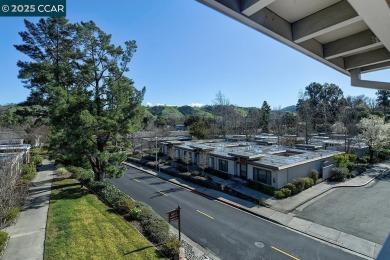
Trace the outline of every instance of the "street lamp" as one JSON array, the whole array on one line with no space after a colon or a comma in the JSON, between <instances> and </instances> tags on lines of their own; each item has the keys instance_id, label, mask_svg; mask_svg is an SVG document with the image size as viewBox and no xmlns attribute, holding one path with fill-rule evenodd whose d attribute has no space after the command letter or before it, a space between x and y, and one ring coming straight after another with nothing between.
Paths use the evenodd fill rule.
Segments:
<instances>
[{"instance_id":1,"label":"street lamp","mask_svg":"<svg viewBox=\"0 0 390 260\"><path fill-rule=\"evenodd\" d=\"M155 138L155 147L156 145L155 152L155 159L156 165L155 163L156 167L156 171L157 169L157 163L158 165L157 156L157 135Z\"/></svg>"}]
</instances>

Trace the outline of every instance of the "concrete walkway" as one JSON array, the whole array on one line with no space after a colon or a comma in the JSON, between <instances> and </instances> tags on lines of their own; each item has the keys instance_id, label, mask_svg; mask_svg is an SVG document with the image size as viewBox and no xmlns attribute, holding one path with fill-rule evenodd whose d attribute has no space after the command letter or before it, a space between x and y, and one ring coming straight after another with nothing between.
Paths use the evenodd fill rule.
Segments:
<instances>
[{"instance_id":1,"label":"concrete walkway","mask_svg":"<svg viewBox=\"0 0 390 260\"><path fill-rule=\"evenodd\" d=\"M3 258L5 260L43 259L44 246L46 226L48 208L50 200L51 185L53 177L54 164L45 159L37 176L33 181L29 191L30 192L29 199L25 206L22 210L16 224L6 229L10 237L9 241L4 253Z\"/></svg>"},{"instance_id":2,"label":"concrete walkway","mask_svg":"<svg viewBox=\"0 0 390 260\"><path fill-rule=\"evenodd\" d=\"M244 200L238 198L216 190L206 188L169 175L161 172L155 171L145 167L126 162L124 164L143 171L169 181L180 186L187 188L193 192L224 203L250 213L287 227L296 231L351 251L369 259L374 259L380 252L382 245L330 228L308 221L295 217L291 214L284 213L271 208L264 207L260 207L254 203ZM360 186L373 180L378 174L373 171L370 173L343 183L329 187L324 185L321 186L317 185L310 191L312 196L316 196L315 188L320 186L323 193L332 188L348 185L353 186ZM384 165L379 169L382 171L389 168L388 165ZM305 194L299 199L302 203L304 197L309 197Z\"/></svg>"}]
</instances>

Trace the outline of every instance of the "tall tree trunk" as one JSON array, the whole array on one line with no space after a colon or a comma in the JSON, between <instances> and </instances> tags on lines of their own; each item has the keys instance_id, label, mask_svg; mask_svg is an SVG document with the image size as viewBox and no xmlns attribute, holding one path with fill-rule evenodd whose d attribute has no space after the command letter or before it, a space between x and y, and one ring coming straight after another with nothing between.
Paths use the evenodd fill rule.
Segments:
<instances>
[{"instance_id":1,"label":"tall tree trunk","mask_svg":"<svg viewBox=\"0 0 390 260\"><path fill-rule=\"evenodd\" d=\"M374 151L371 146L369 146L370 160L370 164L373 164L373 161Z\"/></svg>"}]
</instances>

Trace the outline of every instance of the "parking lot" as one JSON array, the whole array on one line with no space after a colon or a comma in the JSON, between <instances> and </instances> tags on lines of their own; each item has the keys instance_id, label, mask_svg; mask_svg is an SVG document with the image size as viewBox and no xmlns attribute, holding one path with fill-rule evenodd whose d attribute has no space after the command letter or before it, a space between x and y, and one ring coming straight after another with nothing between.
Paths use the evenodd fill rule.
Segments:
<instances>
[{"instance_id":1,"label":"parking lot","mask_svg":"<svg viewBox=\"0 0 390 260\"><path fill-rule=\"evenodd\" d=\"M305 207L303 207L302 212L295 212L301 218L329 227L334 228L340 231L354 235L376 243L383 244L390 232L390 170L368 185L363 187L347 188L340 188L334 189L322 197L316 200Z\"/></svg>"}]
</instances>

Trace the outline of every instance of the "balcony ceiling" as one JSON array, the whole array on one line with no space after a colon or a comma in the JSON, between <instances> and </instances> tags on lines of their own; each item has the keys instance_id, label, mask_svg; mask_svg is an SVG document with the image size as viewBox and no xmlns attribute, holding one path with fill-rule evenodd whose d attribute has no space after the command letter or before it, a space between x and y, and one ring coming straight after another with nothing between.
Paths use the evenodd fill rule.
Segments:
<instances>
[{"instance_id":1,"label":"balcony ceiling","mask_svg":"<svg viewBox=\"0 0 390 260\"><path fill-rule=\"evenodd\" d=\"M390 67L390 0L282 0L197 0L200 2L230 17L295 49L351 77L351 84L355 86L390 90L390 83L370 81L364 81L360 79L360 74Z\"/></svg>"}]
</instances>

